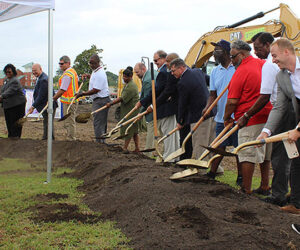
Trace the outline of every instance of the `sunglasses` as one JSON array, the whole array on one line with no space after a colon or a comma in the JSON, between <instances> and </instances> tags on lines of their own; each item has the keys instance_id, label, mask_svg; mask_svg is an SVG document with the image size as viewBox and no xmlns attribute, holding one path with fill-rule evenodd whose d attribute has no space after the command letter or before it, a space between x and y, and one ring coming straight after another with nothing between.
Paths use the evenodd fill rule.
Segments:
<instances>
[{"instance_id":1,"label":"sunglasses","mask_svg":"<svg viewBox=\"0 0 300 250\"><path fill-rule=\"evenodd\" d=\"M60 65L64 65L65 63L66 62L60 63L62 62L57 63Z\"/></svg>"},{"instance_id":2,"label":"sunglasses","mask_svg":"<svg viewBox=\"0 0 300 250\"><path fill-rule=\"evenodd\" d=\"M230 58L233 59L237 57L240 53L239 51L238 53L237 53L234 55L230 55Z\"/></svg>"},{"instance_id":3,"label":"sunglasses","mask_svg":"<svg viewBox=\"0 0 300 250\"><path fill-rule=\"evenodd\" d=\"M156 63L159 62L157 61L161 59L160 58L152 60Z\"/></svg>"}]
</instances>

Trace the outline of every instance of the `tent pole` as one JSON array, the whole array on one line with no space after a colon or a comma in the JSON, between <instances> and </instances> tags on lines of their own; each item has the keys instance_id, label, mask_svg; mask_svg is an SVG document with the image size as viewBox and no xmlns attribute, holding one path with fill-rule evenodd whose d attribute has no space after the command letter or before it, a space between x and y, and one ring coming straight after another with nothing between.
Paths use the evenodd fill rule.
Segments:
<instances>
[{"instance_id":1,"label":"tent pole","mask_svg":"<svg viewBox=\"0 0 300 250\"><path fill-rule=\"evenodd\" d=\"M48 13L48 105L48 124L47 155L47 183L50 183L51 181L52 158L52 142L53 120L53 10L49 8Z\"/></svg>"}]
</instances>

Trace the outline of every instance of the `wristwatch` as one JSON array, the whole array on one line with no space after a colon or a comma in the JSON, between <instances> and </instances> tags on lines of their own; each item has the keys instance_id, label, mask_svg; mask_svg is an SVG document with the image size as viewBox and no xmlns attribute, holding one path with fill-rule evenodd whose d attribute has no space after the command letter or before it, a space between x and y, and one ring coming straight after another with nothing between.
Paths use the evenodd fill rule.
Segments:
<instances>
[{"instance_id":1,"label":"wristwatch","mask_svg":"<svg viewBox=\"0 0 300 250\"><path fill-rule=\"evenodd\" d=\"M300 132L300 128L297 124L296 128L298 132Z\"/></svg>"}]
</instances>

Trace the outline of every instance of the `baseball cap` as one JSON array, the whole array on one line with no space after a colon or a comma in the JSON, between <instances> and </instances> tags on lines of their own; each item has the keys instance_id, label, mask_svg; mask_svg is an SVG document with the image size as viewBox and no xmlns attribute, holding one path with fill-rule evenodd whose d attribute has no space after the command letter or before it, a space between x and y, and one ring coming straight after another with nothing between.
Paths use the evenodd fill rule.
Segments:
<instances>
[{"instance_id":1,"label":"baseball cap","mask_svg":"<svg viewBox=\"0 0 300 250\"><path fill-rule=\"evenodd\" d=\"M219 46L225 50L230 51L231 47L230 49L230 43L228 41L221 39L220 41L216 43L212 42L210 43L214 46Z\"/></svg>"}]
</instances>

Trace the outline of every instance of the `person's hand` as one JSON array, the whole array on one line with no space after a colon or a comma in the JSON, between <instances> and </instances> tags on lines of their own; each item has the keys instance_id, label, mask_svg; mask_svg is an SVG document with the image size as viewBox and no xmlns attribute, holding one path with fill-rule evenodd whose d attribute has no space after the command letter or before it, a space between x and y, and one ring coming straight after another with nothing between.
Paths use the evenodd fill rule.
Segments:
<instances>
[{"instance_id":1,"label":"person's hand","mask_svg":"<svg viewBox=\"0 0 300 250\"><path fill-rule=\"evenodd\" d=\"M90 74L82 74L81 77L82 81L83 81L90 78Z\"/></svg>"},{"instance_id":2,"label":"person's hand","mask_svg":"<svg viewBox=\"0 0 300 250\"><path fill-rule=\"evenodd\" d=\"M297 141L298 139L299 137L300 139L300 132L296 129L292 129L294 130L289 130L288 133L288 142L292 143Z\"/></svg>"},{"instance_id":3,"label":"person's hand","mask_svg":"<svg viewBox=\"0 0 300 250\"><path fill-rule=\"evenodd\" d=\"M136 103L135 108L138 109L142 106L140 101Z\"/></svg>"},{"instance_id":4,"label":"person's hand","mask_svg":"<svg viewBox=\"0 0 300 250\"><path fill-rule=\"evenodd\" d=\"M108 102L107 104L106 102L106 107L109 108L114 104L112 102Z\"/></svg>"},{"instance_id":5,"label":"person's hand","mask_svg":"<svg viewBox=\"0 0 300 250\"><path fill-rule=\"evenodd\" d=\"M185 126L183 125L182 125L178 123L177 122L177 127L179 130L183 128Z\"/></svg>"},{"instance_id":6,"label":"person's hand","mask_svg":"<svg viewBox=\"0 0 300 250\"><path fill-rule=\"evenodd\" d=\"M232 118L228 118L230 119L224 120L224 127L228 126L231 122L233 125L234 121Z\"/></svg>"},{"instance_id":7,"label":"person's hand","mask_svg":"<svg viewBox=\"0 0 300 250\"><path fill-rule=\"evenodd\" d=\"M268 137L268 134L265 132L261 132L259 136L258 136L256 140L260 140L264 139Z\"/></svg>"},{"instance_id":8,"label":"person's hand","mask_svg":"<svg viewBox=\"0 0 300 250\"><path fill-rule=\"evenodd\" d=\"M82 93L78 93L75 95L75 99L77 99L83 96L83 91Z\"/></svg>"},{"instance_id":9,"label":"person's hand","mask_svg":"<svg viewBox=\"0 0 300 250\"><path fill-rule=\"evenodd\" d=\"M209 115L210 114L206 114L206 112L208 109L209 108L204 108L202 112L202 116L205 118L203 119L207 119Z\"/></svg>"},{"instance_id":10,"label":"person's hand","mask_svg":"<svg viewBox=\"0 0 300 250\"><path fill-rule=\"evenodd\" d=\"M152 107L150 105L147 109L148 114L149 113L152 113L153 111Z\"/></svg>"},{"instance_id":11,"label":"person's hand","mask_svg":"<svg viewBox=\"0 0 300 250\"><path fill-rule=\"evenodd\" d=\"M245 127L247 124L249 120L245 115L241 117L240 117L237 122L238 127L241 128Z\"/></svg>"},{"instance_id":12,"label":"person's hand","mask_svg":"<svg viewBox=\"0 0 300 250\"><path fill-rule=\"evenodd\" d=\"M32 114L35 108L32 106L31 106L28 111L29 114Z\"/></svg>"}]
</instances>

